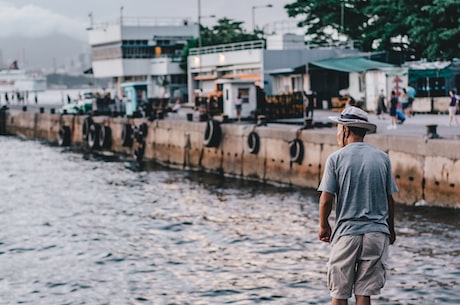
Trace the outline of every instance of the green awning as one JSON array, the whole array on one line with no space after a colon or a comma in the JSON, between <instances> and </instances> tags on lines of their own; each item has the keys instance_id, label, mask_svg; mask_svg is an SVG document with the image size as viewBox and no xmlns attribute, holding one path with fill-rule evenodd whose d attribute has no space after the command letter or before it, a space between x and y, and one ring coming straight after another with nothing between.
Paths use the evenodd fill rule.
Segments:
<instances>
[{"instance_id":1,"label":"green awning","mask_svg":"<svg viewBox=\"0 0 460 305\"><path fill-rule=\"evenodd\" d=\"M453 76L452 70L448 67L449 68L439 69L409 69L409 82L415 82L420 78L449 78Z\"/></svg>"},{"instance_id":2,"label":"green awning","mask_svg":"<svg viewBox=\"0 0 460 305\"><path fill-rule=\"evenodd\" d=\"M322 68L336 71L347 72L362 72L370 70L374 70L384 68L390 68L395 66L390 64L389 64L371 60L359 57L352 57L348 58L337 58L318 61L312 62L309 64Z\"/></svg>"}]
</instances>

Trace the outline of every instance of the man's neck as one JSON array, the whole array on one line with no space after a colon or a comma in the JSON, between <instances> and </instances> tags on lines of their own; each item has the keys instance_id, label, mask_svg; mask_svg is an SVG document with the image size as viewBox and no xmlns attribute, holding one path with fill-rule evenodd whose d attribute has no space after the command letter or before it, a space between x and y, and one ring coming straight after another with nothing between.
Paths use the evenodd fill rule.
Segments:
<instances>
[{"instance_id":1,"label":"man's neck","mask_svg":"<svg viewBox=\"0 0 460 305\"><path fill-rule=\"evenodd\" d=\"M346 140L346 144L349 145L347 144L355 143L364 142L364 138L363 137L355 136L349 136Z\"/></svg>"}]
</instances>

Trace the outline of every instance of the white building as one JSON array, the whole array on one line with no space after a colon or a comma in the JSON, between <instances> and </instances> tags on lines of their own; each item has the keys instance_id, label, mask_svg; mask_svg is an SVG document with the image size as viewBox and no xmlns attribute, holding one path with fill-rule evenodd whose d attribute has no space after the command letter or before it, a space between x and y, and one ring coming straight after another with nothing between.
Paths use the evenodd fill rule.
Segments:
<instances>
[{"instance_id":1,"label":"white building","mask_svg":"<svg viewBox=\"0 0 460 305\"><path fill-rule=\"evenodd\" d=\"M355 49L339 48L324 48L310 49L305 46L304 36L292 34L268 36L266 45L263 40L220 45L191 49L188 59L188 73L189 103L194 103L194 96L201 94L208 96L214 95L221 96L223 113L230 118L236 118L236 112L233 102L239 93L243 98L243 104L242 117L248 117L257 107L258 88L262 89L266 95L277 94L283 91L303 91L310 85L304 81L305 74L291 75L287 86L281 83L273 82L272 73L283 70L290 70L301 65L308 65L309 62L357 53Z\"/></svg>"},{"instance_id":2,"label":"white building","mask_svg":"<svg viewBox=\"0 0 460 305\"><path fill-rule=\"evenodd\" d=\"M197 38L199 33L199 26L184 19L162 18L129 18L125 17L117 22L93 25L88 28L89 42L91 49L93 74L95 78L111 77L119 95L122 82L149 82L148 98L165 98L180 97L185 98L187 94L186 73L180 67L180 56L183 48L189 39Z\"/></svg>"}]
</instances>

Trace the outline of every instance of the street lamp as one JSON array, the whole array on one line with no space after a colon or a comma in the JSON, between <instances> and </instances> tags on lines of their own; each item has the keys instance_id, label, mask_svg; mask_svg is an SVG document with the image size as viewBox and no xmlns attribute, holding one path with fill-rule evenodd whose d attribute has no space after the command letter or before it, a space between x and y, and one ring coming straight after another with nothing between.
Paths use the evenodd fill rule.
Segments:
<instances>
[{"instance_id":1,"label":"street lamp","mask_svg":"<svg viewBox=\"0 0 460 305\"><path fill-rule=\"evenodd\" d=\"M87 30L93 30L93 15L91 11L88 15L90 22L90 26L85 29Z\"/></svg>"},{"instance_id":2,"label":"street lamp","mask_svg":"<svg viewBox=\"0 0 460 305\"><path fill-rule=\"evenodd\" d=\"M204 18L212 18L216 17L215 15L203 16L201 14L201 0L197 0L198 8L198 26L199 30L198 41L198 49L199 47L198 54L199 58L198 67L198 76L201 76L201 69L202 65L201 60L201 50L200 50L202 46L201 31L201 19ZM201 81L202 80L198 79L198 86L200 90L201 88Z\"/></svg>"},{"instance_id":3,"label":"street lamp","mask_svg":"<svg viewBox=\"0 0 460 305\"><path fill-rule=\"evenodd\" d=\"M344 32L344 2L342 2L341 5L341 33L343 36Z\"/></svg>"},{"instance_id":4,"label":"street lamp","mask_svg":"<svg viewBox=\"0 0 460 305\"><path fill-rule=\"evenodd\" d=\"M201 34L201 19L204 18L213 18L217 17L215 15L203 16L201 14L201 0L198 0L198 21L199 33L198 42L200 49L202 45Z\"/></svg>"},{"instance_id":5,"label":"street lamp","mask_svg":"<svg viewBox=\"0 0 460 305\"><path fill-rule=\"evenodd\" d=\"M255 30L255 9L258 8L270 8L274 6L271 4L266 4L268 5L256 6L252 6L252 23L253 33Z\"/></svg>"},{"instance_id":6,"label":"street lamp","mask_svg":"<svg viewBox=\"0 0 460 305\"><path fill-rule=\"evenodd\" d=\"M198 39L199 41L199 48L201 48L201 0L198 0L198 19L199 35Z\"/></svg>"}]
</instances>

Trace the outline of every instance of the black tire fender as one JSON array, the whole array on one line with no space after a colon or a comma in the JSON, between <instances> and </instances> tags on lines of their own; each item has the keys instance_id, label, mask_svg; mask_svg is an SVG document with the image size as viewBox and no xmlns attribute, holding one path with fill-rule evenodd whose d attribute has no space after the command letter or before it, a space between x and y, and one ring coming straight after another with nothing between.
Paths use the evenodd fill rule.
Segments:
<instances>
[{"instance_id":1,"label":"black tire fender","mask_svg":"<svg viewBox=\"0 0 460 305\"><path fill-rule=\"evenodd\" d=\"M90 127L88 135L88 144L91 149L96 149L100 148L99 143L99 137L101 125L99 124L93 123Z\"/></svg>"},{"instance_id":2,"label":"black tire fender","mask_svg":"<svg viewBox=\"0 0 460 305\"><path fill-rule=\"evenodd\" d=\"M64 125L60 127L58 134L59 138L58 139L58 145L61 146L70 146L71 142L71 130L69 126Z\"/></svg>"},{"instance_id":3,"label":"black tire fender","mask_svg":"<svg viewBox=\"0 0 460 305\"><path fill-rule=\"evenodd\" d=\"M254 154L258 154L260 147L260 138L258 134L254 131L253 131L251 132L250 132L247 138L247 145L249 153Z\"/></svg>"},{"instance_id":4,"label":"black tire fender","mask_svg":"<svg viewBox=\"0 0 460 305\"><path fill-rule=\"evenodd\" d=\"M123 127L121 137L122 146L125 147L131 147L133 143L133 127L129 124L124 124Z\"/></svg>"},{"instance_id":5,"label":"black tire fender","mask_svg":"<svg viewBox=\"0 0 460 305\"><path fill-rule=\"evenodd\" d=\"M91 125L94 124L94 123L91 117L86 117L83 122L82 129L82 136L84 141L86 141L88 140L88 136L90 128Z\"/></svg>"},{"instance_id":6,"label":"black tire fender","mask_svg":"<svg viewBox=\"0 0 460 305\"><path fill-rule=\"evenodd\" d=\"M215 120L208 120L206 124L206 127L204 135L204 145L207 147L218 147L220 144L222 134L221 127L219 122Z\"/></svg>"},{"instance_id":7,"label":"black tire fender","mask_svg":"<svg viewBox=\"0 0 460 305\"><path fill-rule=\"evenodd\" d=\"M101 126L100 128L98 140L99 140L99 147L105 149L103 148L108 148L111 146L112 140L111 128L108 126Z\"/></svg>"},{"instance_id":8,"label":"black tire fender","mask_svg":"<svg viewBox=\"0 0 460 305\"><path fill-rule=\"evenodd\" d=\"M304 146L303 142L299 139L295 139L289 143L290 162L295 163L301 164L303 160L304 154Z\"/></svg>"}]
</instances>

